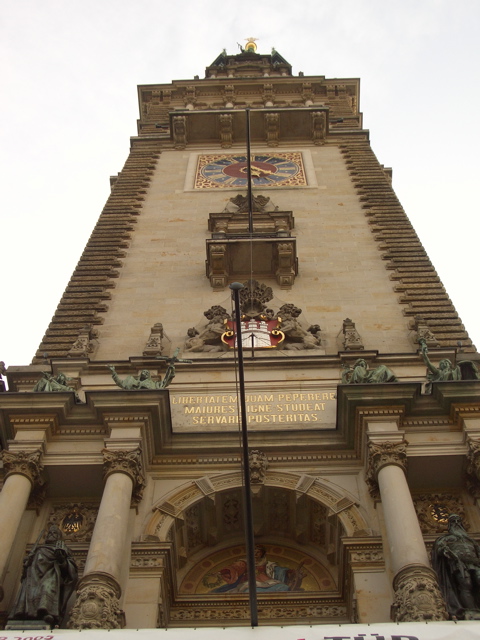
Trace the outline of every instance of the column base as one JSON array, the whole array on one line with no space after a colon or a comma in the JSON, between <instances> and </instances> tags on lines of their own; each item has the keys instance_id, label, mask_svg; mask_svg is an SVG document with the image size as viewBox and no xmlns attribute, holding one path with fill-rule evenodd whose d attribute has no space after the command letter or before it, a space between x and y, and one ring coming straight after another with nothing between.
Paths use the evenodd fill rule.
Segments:
<instances>
[{"instance_id":1,"label":"column base","mask_svg":"<svg viewBox=\"0 0 480 640\"><path fill-rule=\"evenodd\" d=\"M89 574L83 577L77 588L77 596L75 604L70 614L70 618L67 626L71 629L119 629L125 626L125 614L120 608L119 598L121 594L121 589L117 581L111 575L98 572Z\"/></svg>"},{"instance_id":2,"label":"column base","mask_svg":"<svg viewBox=\"0 0 480 640\"><path fill-rule=\"evenodd\" d=\"M448 615L444 601L439 588L435 572L430 568L424 565L408 565L400 570L396 575L393 582L395 597L392 607L392 618L395 622L434 621L448 620Z\"/></svg>"}]
</instances>

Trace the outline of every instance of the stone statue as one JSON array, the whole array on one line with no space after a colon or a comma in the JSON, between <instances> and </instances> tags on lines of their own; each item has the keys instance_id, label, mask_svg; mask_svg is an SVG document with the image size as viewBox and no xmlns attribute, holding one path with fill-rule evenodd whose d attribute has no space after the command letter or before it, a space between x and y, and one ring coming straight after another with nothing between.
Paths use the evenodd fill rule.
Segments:
<instances>
[{"instance_id":1,"label":"stone statue","mask_svg":"<svg viewBox=\"0 0 480 640\"><path fill-rule=\"evenodd\" d=\"M36 543L24 561L20 590L12 609L9 618L15 620L42 620L52 626L60 624L65 612L67 603L75 588L78 577L77 568L70 551L62 540L62 533L56 525L52 525L47 533L43 544Z\"/></svg>"},{"instance_id":2,"label":"stone statue","mask_svg":"<svg viewBox=\"0 0 480 640\"><path fill-rule=\"evenodd\" d=\"M178 354L180 349L177 347L172 357L162 356L157 356L156 355L157 359L166 361L168 364L163 381L160 388L165 388L170 385L171 382L175 376L175 365L177 362L186 363L192 363L192 360L178 358Z\"/></svg>"},{"instance_id":3,"label":"stone statue","mask_svg":"<svg viewBox=\"0 0 480 640\"><path fill-rule=\"evenodd\" d=\"M139 376L128 375L123 381L118 375L113 365L108 365L108 367L112 373L112 377L117 385L125 390L159 389L164 388L161 380L159 381L152 380L150 371L145 369L140 372Z\"/></svg>"},{"instance_id":4,"label":"stone statue","mask_svg":"<svg viewBox=\"0 0 480 640\"><path fill-rule=\"evenodd\" d=\"M441 536L435 541L432 551L432 565L437 574L439 582L450 616L454 618L467 620L480 619L480 545L468 535L459 516L451 513L448 518L448 533Z\"/></svg>"},{"instance_id":5,"label":"stone statue","mask_svg":"<svg viewBox=\"0 0 480 640\"><path fill-rule=\"evenodd\" d=\"M480 379L480 375L476 366L472 361L460 361L455 367L449 359L442 359L439 363L438 368L433 365L428 357L428 349L426 341L420 338L419 342L421 346L421 353L424 361L428 369L427 377L430 382L436 382L458 380Z\"/></svg>"},{"instance_id":6,"label":"stone statue","mask_svg":"<svg viewBox=\"0 0 480 640\"><path fill-rule=\"evenodd\" d=\"M280 308L276 316L281 323L281 330L285 335L284 349L289 350L296 350L319 349L321 348L318 337L320 329L319 325L313 325L307 330L303 327L297 319L301 314L303 310L290 303L286 303Z\"/></svg>"},{"instance_id":7,"label":"stone statue","mask_svg":"<svg viewBox=\"0 0 480 640\"><path fill-rule=\"evenodd\" d=\"M344 369L342 373L342 384L357 384L372 383L377 384L398 381L395 375L390 369L384 365L380 365L374 369L369 369L365 360L363 358L356 360L352 368L348 365L343 365Z\"/></svg>"},{"instance_id":8,"label":"stone statue","mask_svg":"<svg viewBox=\"0 0 480 640\"><path fill-rule=\"evenodd\" d=\"M79 397L74 388L71 387L66 384L68 379L64 373L60 372L55 376L47 372L42 372L43 377L36 383L33 389L33 392L74 392L76 402L81 402Z\"/></svg>"}]
</instances>

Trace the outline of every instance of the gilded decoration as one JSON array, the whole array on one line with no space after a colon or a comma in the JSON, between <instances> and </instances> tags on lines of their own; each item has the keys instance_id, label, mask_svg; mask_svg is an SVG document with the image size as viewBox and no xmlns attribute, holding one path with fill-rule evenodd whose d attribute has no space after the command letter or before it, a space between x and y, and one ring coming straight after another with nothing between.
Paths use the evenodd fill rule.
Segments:
<instances>
[{"instance_id":1,"label":"gilded decoration","mask_svg":"<svg viewBox=\"0 0 480 640\"><path fill-rule=\"evenodd\" d=\"M276 187L307 187L307 181L301 152L293 152L257 153L251 153L251 173L253 186L265 188ZM195 189L235 189L247 187L247 156L243 154L199 154L194 185Z\"/></svg>"},{"instance_id":2,"label":"gilded decoration","mask_svg":"<svg viewBox=\"0 0 480 640\"><path fill-rule=\"evenodd\" d=\"M432 534L443 533L448 524L448 517L450 513L457 513L465 522L466 518L465 508L459 495L446 493L444 494L423 494L413 496L414 504L422 534Z\"/></svg>"},{"instance_id":3,"label":"gilded decoration","mask_svg":"<svg viewBox=\"0 0 480 640\"><path fill-rule=\"evenodd\" d=\"M315 559L295 549L281 545L268 545L257 544L255 549L257 593L306 592L334 591L337 587L328 570ZM245 546L237 545L214 553L205 558L189 571L180 585L179 594L184 595L225 594L237 595L248 592L248 583Z\"/></svg>"},{"instance_id":4,"label":"gilded decoration","mask_svg":"<svg viewBox=\"0 0 480 640\"><path fill-rule=\"evenodd\" d=\"M91 503L70 503L61 505L54 505L53 509L48 521L48 525L57 525L62 532L65 540L71 542L90 542L98 512L99 505Z\"/></svg>"}]
</instances>

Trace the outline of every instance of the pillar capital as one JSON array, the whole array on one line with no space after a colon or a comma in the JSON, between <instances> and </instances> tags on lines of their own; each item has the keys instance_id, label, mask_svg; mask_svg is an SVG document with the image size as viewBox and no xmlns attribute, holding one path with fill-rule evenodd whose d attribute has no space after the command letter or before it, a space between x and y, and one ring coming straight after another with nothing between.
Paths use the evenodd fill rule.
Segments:
<instances>
[{"instance_id":1,"label":"pillar capital","mask_svg":"<svg viewBox=\"0 0 480 640\"><path fill-rule=\"evenodd\" d=\"M407 467L407 440L396 442L389 441L375 442L370 441L368 444L368 464L366 472L366 481L372 496L378 496L378 474L383 467L392 465L399 467L405 472Z\"/></svg>"},{"instance_id":2,"label":"pillar capital","mask_svg":"<svg viewBox=\"0 0 480 640\"><path fill-rule=\"evenodd\" d=\"M5 479L14 474L24 475L31 483L33 488L43 487L44 481L42 475L43 469L43 465L41 461L42 455L42 451L38 449L32 452L22 451L11 451L3 450L0 455L5 469Z\"/></svg>"},{"instance_id":3,"label":"pillar capital","mask_svg":"<svg viewBox=\"0 0 480 640\"><path fill-rule=\"evenodd\" d=\"M467 456L467 487L471 494L476 498L480 497L480 438L476 438L468 437L467 442L468 447Z\"/></svg>"},{"instance_id":4,"label":"pillar capital","mask_svg":"<svg viewBox=\"0 0 480 640\"><path fill-rule=\"evenodd\" d=\"M132 494L132 505L138 505L142 498L145 482L141 457L141 449L137 448L133 450L118 450L104 449L102 450L104 460L103 467L105 480L114 473L123 473L130 477L133 483Z\"/></svg>"},{"instance_id":5,"label":"pillar capital","mask_svg":"<svg viewBox=\"0 0 480 640\"><path fill-rule=\"evenodd\" d=\"M121 594L121 589L119 584L111 575L99 572L86 575L81 579L77 588L77 597L67 626L71 629L121 629L124 625L124 614L120 607L119 599Z\"/></svg>"},{"instance_id":6,"label":"pillar capital","mask_svg":"<svg viewBox=\"0 0 480 640\"><path fill-rule=\"evenodd\" d=\"M394 602L392 606L392 617L395 622L437 621L448 620L448 615L444 601L439 588L435 572L431 568L424 565L407 565L396 574L393 583L395 594Z\"/></svg>"}]
</instances>

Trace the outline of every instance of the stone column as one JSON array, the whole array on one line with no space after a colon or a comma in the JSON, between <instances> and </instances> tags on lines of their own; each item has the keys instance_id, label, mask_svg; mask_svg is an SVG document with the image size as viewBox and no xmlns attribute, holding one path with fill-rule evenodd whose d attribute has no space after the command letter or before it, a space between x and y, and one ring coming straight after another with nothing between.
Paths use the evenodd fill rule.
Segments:
<instances>
[{"instance_id":1,"label":"stone column","mask_svg":"<svg viewBox=\"0 0 480 640\"><path fill-rule=\"evenodd\" d=\"M105 486L87 557L84 574L77 588L77 598L68 623L68 628L83 629L103 628L108 629L121 628L123 613L120 609L120 597L122 592L120 584L121 569L127 540L129 513L132 503L137 504L141 499L144 486L144 481L141 464L141 449L130 451L118 451L103 449Z\"/></svg>"},{"instance_id":2,"label":"stone column","mask_svg":"<svg viewBox=\"0 0 480 640\"><path fill-rule=\"evenodd\" d=\"M12 452L4 450L1 455L6 475L3 487L0 496L0 576L2 583L9 556L16 537L17 531L33 488L40 489L45 485L41 475L43 468L41 461L42 452L38 450L31 452ZM0 585L0 600L3 599L3 586Z\"/></svg>"},{"instance_id":3,"label":"stone column","mask_svg":"<svg viewBox=\"0 0 480 640\"><path fill-rule=\"evenodd\" d=\"M406 442L384 442L369 442L369 462L366 479L372 493L379 491L384 511L386 532L392 565L395 576L393 582L395 597L392 609L395 622L434 620L447 620L448 616L439 588L435 572L431 569L428 556L405 475L407 461Z\"/></svg>"}]
</instances>

